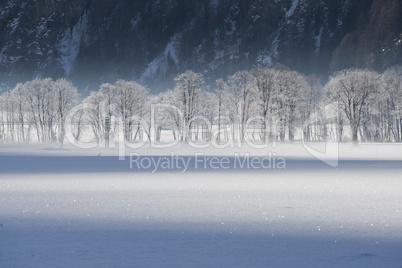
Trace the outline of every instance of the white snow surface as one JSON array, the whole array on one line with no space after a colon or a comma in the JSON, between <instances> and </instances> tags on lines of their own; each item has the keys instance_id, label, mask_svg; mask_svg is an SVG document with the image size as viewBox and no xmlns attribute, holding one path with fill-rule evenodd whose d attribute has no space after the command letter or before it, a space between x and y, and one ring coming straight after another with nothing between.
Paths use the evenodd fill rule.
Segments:
<instances>
[{"instance_id":1,"label":"white snow surface","mask_svg":"<svg viewBox=\"0 0 402 268\"><path fill-rule=\"evenodd\" d=\"M402 260L402 145L384 144L370 144L355 146L344 144L340 146L340 162L337 168L330 167L308 155L301 145L297 144L278 144L277 148L253 149L248 147L225 149L196 149L181 145L166 149L139 148L134 152L144 158L175 155L191 157L200 152L206 157L230 158L235 154L265 157L268 151L286 159L286 170L272 170L190 169L183 174L177 170L161 170L153 174L148 170L130 169L130 158L120 162L115 149L78 149L68 146L63 149L53 146L14 146L0 145L0 267L305 267L401 267ZM314 144L317 149L323 148L321 144Z\"/></svg>"}]
</instances>

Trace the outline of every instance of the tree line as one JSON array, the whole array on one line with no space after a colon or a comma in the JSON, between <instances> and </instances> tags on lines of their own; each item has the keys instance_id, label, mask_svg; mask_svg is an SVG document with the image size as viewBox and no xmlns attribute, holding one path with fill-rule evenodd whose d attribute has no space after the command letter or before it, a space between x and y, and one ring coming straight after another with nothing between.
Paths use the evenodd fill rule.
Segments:
<instances>
[{"instance_id":1,"label":"tree line","mask_svg":"<svg viewBox=\"0 0 402 268\"><path fill-rule=\"evenodd\" d=\"M173 140L183 142L215 142L220 145L235 141L240 143L250 140L264 144L280 141L291 141L302 138L308 141L325 141L329 139L337 141L368 142L402 142L402 67L392 67L381 74L367 69L348 69L335 73L323 87L315 76L306 76L282 66L239 71L225 79L218 79L213 89L206 88L203 75L189 70L176 76L174 88L153 96L147 88L134 81L117 80L114 84L105 83L86 97L82 98L72 83L65 79L53 80L49 78L39 79L17 84L14 89L0 95L0 142L19 143L38 143L59 142L63 144L67 133L77 140L83 139L83 133L90 133L93 140L99 143L113 141L120 131L127 142L140 142L147 141L162 142L163 131L167 131Z\"/></svg>"}]
</instances>

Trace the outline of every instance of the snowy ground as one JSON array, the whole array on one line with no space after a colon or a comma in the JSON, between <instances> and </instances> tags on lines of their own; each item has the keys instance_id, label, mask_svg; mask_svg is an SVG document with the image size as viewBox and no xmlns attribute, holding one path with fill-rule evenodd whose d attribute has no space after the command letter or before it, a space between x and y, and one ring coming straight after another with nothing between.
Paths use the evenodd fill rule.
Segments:
<instances>
[{"instance_id":1,"label":"snowy ground","mask_svg":"<svg viewBox=\"0 0 402 268\"><path fill-rule=\"evenodd\" d=\"M180 169L166 170L158 169L154 175L150 169L130 168L130 158L120 162L114 149L77 150L71 147L62 150L49 146L16 147L0 145L0 267L250 267L402 267L402 145L373 144L359 146L341 145L339 167L333 168L309 156L299 144L287 144L269 150L286 159L286 169L231 169L195 168L194 152L202 152L204 157L217 156L234 161L234 153L263 157L268 151L247 148L220 150L216 149L196 150L183 146L167 149L142 148L136 151L143 158L154 159L174 153L191 160L189 169L182 174Z\"/></svg>"}]
</instances>

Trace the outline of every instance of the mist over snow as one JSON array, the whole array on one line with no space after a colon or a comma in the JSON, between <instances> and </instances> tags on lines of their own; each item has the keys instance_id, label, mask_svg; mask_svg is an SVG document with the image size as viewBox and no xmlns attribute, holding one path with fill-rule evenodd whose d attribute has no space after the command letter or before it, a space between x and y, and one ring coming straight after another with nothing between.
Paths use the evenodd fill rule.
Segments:
<instances>
[{"instance_id":1,"label":"mist over snow","mask_svg":"<svg viewBox=\"0 0 402 268\"><path fill-rule=\"evenodd\" d=\"M402 184L400 180L402 155L399 145L370 144L357 148L348 144L340 146L340 165L335 169L309 156L301 144L277 145L268 151L286 158L286 170L262 169L225 170L219 169L192 169L183 174L176 170L160 170L153 174L148 170L130 169L130 152L139 153L144 159L158 155L170 157L172 149L178 156L195 157L196 152L206 157L233 157L236 152L245 157L247 153L255 157L268 156L267 151L246 147L226 150L212 149L196 150L188 146L178 146L166 149L151 149L147 147L128 151L126 160L119 161L116 149L96 148L88 150L66 147L63 151L54 146L0 147L0 267L20 267L31 266L50 267L55 265L80 267L141 266L163 267L168 266L216 267L226 266L239 267L294 266L307 267L328 265L335 267L398 267L402 260L400 255L401 241Z\"/></svg>"},{"instance_id":2,"label":"mist over snow","mask_svg":"<svg viewBox=\"0 0 402 268\"><path fill-rule=\"evenodd\" d=\"M0 2L0 267L388 267L402 267L402 3L398 0L320 0L233 1L147 0L138 1L86 0L10 0Z\"/></svg>"}]
</instances>

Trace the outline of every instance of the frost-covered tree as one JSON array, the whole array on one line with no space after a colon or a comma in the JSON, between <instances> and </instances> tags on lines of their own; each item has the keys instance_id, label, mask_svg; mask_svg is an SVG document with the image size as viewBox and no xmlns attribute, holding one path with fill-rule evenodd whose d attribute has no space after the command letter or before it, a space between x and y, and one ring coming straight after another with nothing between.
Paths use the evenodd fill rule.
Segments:
<instances>
[{"instance_id":1,"label":"frost-covered tree","mask_svg":"<svg viewBox=\"0 0 402 268\"><path fill-rule=\"evenodd\" d=\"M278 75L278 70L264 67L265 68L259 68L254 70L253 73L254 82L258 93L259 102L261 107L262 125L262 141L266 142L268 138L271 142L274 136L273 131L273 108L274 110L273 104L274 94L276 94L275 87L277 81Z\"/></svg>"},{"instance_id":2,"label":"frost-covered tree","mask_svg":"<svg viewBox=\"0 0 402 268\"><path fill-rule=\"evenodd\" d=\"M23 84L19 83L14 89L3 96L3 100L8 99L5 106L5 112L8 127L7 134L11 142L29 142L31 134L31 127L34 127L38 143L52 142L57 140L61 141L65 134L65 130L64 125L65 117L69 110L75 105L79 103L77 91L69 81L62 79L55 82L51 79L46 79L34 79Z\"/></svg>"},{"instance_id":3,"label":"frost-covered tree","mask_svg":"<svg viewBox=\"0 0 402 268\"><path fill-rule=\"evenodd\" d=\"M202 91L200 98L200 105L199 120L196 120L197 125L196 126L197 128L195 134L195 140L202 140L206 142L210 141L212 134L212 126L214 121L215 115L215 108L218 102L216 94L211 92Z\"/></svg>"},{"instance_id":4,"label":"frost-covered tree","mask_svg":"<svg viewBox=\"0 0 402 268\"><path fill-rule=\"evenodd\" d=\"M288 135L289 140L294 140L295 131L297 127L301 127L302 123L300 119L300 113L303 97L308 86L304 76L297 72L284 69L278 69L278 75L275 80L276 88L274 96L275 111L279 130L279 136L282 143Z\"/></svg>"},{"instance_id":5,"label":"frost-covered tree","mask_svg":"<svg viewBox=\"0 0 402 268\"><path fill-rule=\"evenodd\" d=\"M75 113L73 114L71 118L71 122L65 122L71 124L70 127L71 134L77 142L78 141L79 141L82 134L86 128L85 119L85 110L80 108L81 109L77 109Z\"/></svg>"},{"instance_id":6,"label":"frost-covered tree","mask_svg":"<svg viewBox=\"0 0 402 268\"><path fill-rule=\"evenodd\" d=\"M70 110L79 103L79 95L76 87L69 81L65 79L60 79L54 82L54 86L56 101L57 112L59 123L59 135L58 139L62 147L65 136L65 123L66 117ZM80 119L79 121L76 123L80 123Z\"/></svg>"},{"instance_id":7,"label":"frost-covered tree","mask_svg":"<svg viewBox=\"0 0 402 268\"><path fill-rule=\"evenodd\" d=\"M203 90L204 84L203 74L188 71L175 77L176 87L153 97L149 95L148 89L132 81L119 80L114 84L102 84L98 92L93 92L83 101L84 109L77 111L72 118L75 124L72 131L77 140L82 132L82 126L84 121L88 124L97 142L108 141L110 135L117 131L117 125L127 141L136 142L144 140L144 132L150 140L160 141L163 129L171 131L174 140L187 142L191 139L208 143L212 136L218 144L222 137L227 141L231 140L244 141L246 137L264 142L289 139L294 140L296 131L302 129L305 139L315 141L323 141L329 134L342 142L344 122L347 118L351 125L353 142L357 142L359 136L362 141L402 141L402 68L390 68L381 75L367 70L345 70L333 75L323 91L316 78L303 76L282 66L271 68L258 68L251 71L240 71L229 77L226 82L221 79L216 80L216 88L213 93ZM31 134L35 134L39 143L58 141L62 144L65 136L65 122L67 114L79 101L77 90L68 80L62 79L55 81L49 78L33 80L16 86L13 90L0 94L0 141L19 142L29 142ZM329 123L321 108L325 102L338 102L340 109L337 118ZM304 125L312 116L315 120L312 124ZM151 112L151 106L157 107ZM151 127L156 127L153 133Z\"/></svg>"},{"instance_id":8,"label":"frost-covered tree","mask_svg":"<svg viewBox=\"0 0 402 268\"><path fill-rule=\"evenodd\" d=\"M337 73L329 79L330 80L326 86L326 91L330 100L339 102L339 106L345 113L350 123L352 131L352 141L357 144L358 140L359 129L364 115L365 109L367 109L370 98L378 92L379 78L378 73L369 70L349 69Z\"/></svg>"},{"instance_id":9,"label":"frost-covered tree","mask_svg":"<svg viewBox=\"0 0 402 268\"><path fill-rule=\"evenodd\" d=\"M102 92L98 92L92 91L88 97L83 100L85 115L85 121L90 127L95 138L98 143L104 140L105 132L105 121L106 115L105 102L104 104L105 97Z\"/></svg>"},{"instance_id":10,"label":"frost-covered tree","mask_svg":"<svg viewBox=\"0 0 402 268\"><path fill-rule=\"evenodd\" d=\"M218 131L216 136L216 140L219 144L221 140L222 126L222 116L224 115L225 103L226 101L227 103L228 91L228 87L226 83L225 83L223 79L220 78L216 80L216 87L215 91L217 104L217 119Z\"/></svg>"},{"instance_id":11,"label":"frost-covered tree","mask_svg":"<svg viewBox=\"0 0 402 268\"><path fill-rule=\"evenodd\" d=\"M308 124L307 124L303 130L304 138L307 141L322 141L327 138L326 117L325 112L322 108L325 103L325 96L323 93L323 88L320 83L317 77L315 75L306 77L307 87L304 95L301 100L303 103L301 109L301 118L302 122L312 121ZM337 133L339 141L341 141L343 130L343 113L338 114L338 128L337 126L338 133Z\"/></svg>"},{"instance_id":12,"label":"frost-covered tree","mask_svg":"<svg viewBox=\"0 0 402 268\"><path fill-rule=\"evenodd\" d=\"M116 129L112 125L112 120L114 105L116 105L117 101L117 91L115 85L109 84L110 83L105 83L100 86L100 91L102 97L101 104L105 110L103 116L104 116L102 120L105 120L102 124L104 128L103 129L103 134L104 138L108 144L110 138L110 134L113 129Z\"/></svg>"},{"instance_id":13,"label":"frost-covered tree","mask_svg":"<svg viewBox=\"0 0 402 268\"><path fill-rule=\"evenodd\" d=\"M384 103L385 109L384 108L385 115L386 125L385 127L383 123L383 128L385 128L385 132L389 134L388 141L394 140L398 142L402 142L402 67L395 67L387 70L382 74L381 78L383 93Z\"/></svg>"},{"instance_id":14,"label":"frost-covered tree","mask_svg":"<svg viewBox=\"0 0 402 268\"><path fill-rule=\"evenodd\" d=\"M13 100L12 95L10 92L6 92L2 94L3 104L3 118L5 127L4 128L4 140L10 142L14 143L17 139L17 128L18 122L17 124L16 110L15 103Z\"/></svg>"},{"instance_id":15,"label":"frost-covered tree","mask_svg":"<svg viewBox=\"0 0 402 268\"><path fill-rule=\"evenodd\" d=\"M184 125L184 117L182 113L182 110L177 107L177 92L173 90L168 90L159 95L159 104L163 104L162 105L154 109L156 125L160 132L163 128L171 130L175 141L182 141L184 136L183 132L185 128Z\"/></svg>"},{"instance_id":16,"label":"frost-covered tree","mask_svg":"<svg viewBox=\"0 0 402 268\"><path fill-rule=\"evenodd\" d=\"M57 137L55 128L55 124L57 121L57 101L55 92L54 87L54 83L52 79L48 78L44 79L35 79L24 84L25 89L27 93L28 99L28 109L32 116L34 126L35 126L37 136L39 143L44 143L53 141L57 140Z\"/></svg>"},{"instance_id":17,"label":"frost-covered tree","mask_svg":"<svg viewBox=\"0 0 402 268\"><path fill-rule=\"evenodd\" d=\"M6 100L4 94L0 95L0 142L4 142L5 141L6 131L5 114L5 108Z\"/></svg>"},{"instance_id":18,"label":"frost-covered tree","mask_svg":"<svg viewBox=\"0 0 402 268\"><path fill-rule=\"evenodd\" d=\"M139 133L140 129L140 123L138 119L143 117L146 113L146 106L148 102L148 90L144 87L133 81L118 80L113 87L109 87L115 91L113 95L115 99L114 101L117 108L117 112L121 118L122 127L125 139L128 141L133 141Z\"/></svg>"},{"instance_id":19,"label":"frost-covered tree","mask_svg":"<svg viewBox=\"0 0 402 268\"><path fill-rule=\"evenodd\" d=\"M187 71L183 73L178 75L175 79L176 84L174 90L176 102L177 107L183 112L184 122L183 130L182 135L182 139L187 142L191 137L191 131L193 122L193 118L199 114L200 110L200 97L202 93L202 88L204 85L204 76L200 73L196 73L192 71Z\"/></svg>"},{"instance_id":20,"label":"frost-covered tree","mask_svg":"<svg viewBox=\"0 0 402 268\"><path fill-rule=\"evenodd\" d=\"M253 77L249 71L240 71L229 77L227 82L229 98L228 98L230 110L231 119L235 126L238 133L238 137L239 141L243 141L245 137L246 130L247 124L250 118L255 114L252 105L256 100L256 90L253 84Z\"/></svg>"},{"instance_id":21,"label":"frost-covered tree","mask_svg":"<svg viewBox=\"0 0 402 268\"><path fill-rule=\"evenodd\" d=\"M25 87L22 83L18 83L16 87L11 91L9 101L12 102L16 114L15 115L17 118L17 131L16 135L17 135L18 142L22 142L24 143L29 141L30 123L32 115L28 111L28 95Z\"/></svg>"},{"instance_id":22,"label":"frost-covered tree","mask_svg":"<svg viewBox=\"0 0 402 268\"><path fill-rule=\"evenodd\" d=\"M86 118L98 142L104 140L108 142L110 137L109 135L117 130L115 125L119 124L124 137L128 141L133 141L137 139L140 134L140 118L142 118L149 112L148 97L148 89L133 81L118 80L114 85L107 83L101 85L99 92L93 92L83 101L86 105Z\"/></svg>"}]
</instances>

